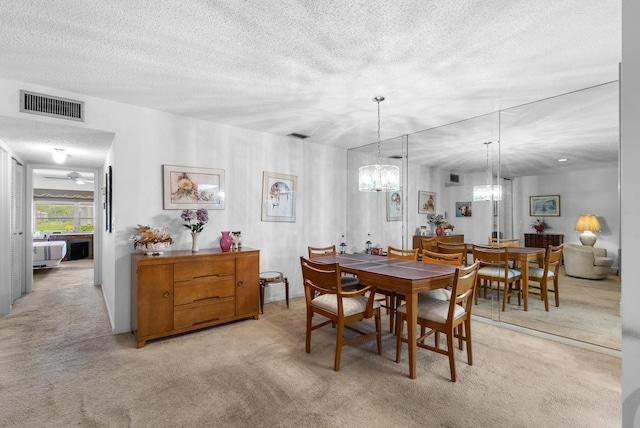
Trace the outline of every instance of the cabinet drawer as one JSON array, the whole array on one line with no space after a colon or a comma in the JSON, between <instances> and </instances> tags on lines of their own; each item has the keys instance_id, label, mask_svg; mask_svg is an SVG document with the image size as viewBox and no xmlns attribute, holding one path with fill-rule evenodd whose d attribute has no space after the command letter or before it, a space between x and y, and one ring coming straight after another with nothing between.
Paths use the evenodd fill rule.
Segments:
<instances>
[{"instance_id":1,"label":"cabinet drawer","mask_svg":"<svg viewBox=\"0 0 640 428\"><path fill-rule=\"evenodd\" d=\"M218 276L234 275L235 271L235 259L229 258L230 259L214 260L211 259L207 260L182 263L176 263L174 267L174 281L188 281L196 278Z\"/></svg>"},{"instance_id":2,"label":"cabinet drawer","mask_svg":"<svg viewBox=\"0 0 640 428\"><path fill-rule=\"evenodd\" d=\"M217 299L229 297L233 297L235 293L235 283L234 276L228 276L224 277L209 277L197 278L190 281L174 282L174 306L188 304L208 299Z\"/></svg>"},{"instance_id":3,"label":"cabinet drawer","mask_svg":"<svg viewBox=\"0 0 640 428\"><path fill-rule=\"evenodd\" d=\"M178 329L192 327L201 324L218 320L222 320L233 317L235 313L235 301L232 297L221 301L217 301L213 303L196 303L192 305L186 305L174 308L174 329Z\"/></svg>"}]
</instances>

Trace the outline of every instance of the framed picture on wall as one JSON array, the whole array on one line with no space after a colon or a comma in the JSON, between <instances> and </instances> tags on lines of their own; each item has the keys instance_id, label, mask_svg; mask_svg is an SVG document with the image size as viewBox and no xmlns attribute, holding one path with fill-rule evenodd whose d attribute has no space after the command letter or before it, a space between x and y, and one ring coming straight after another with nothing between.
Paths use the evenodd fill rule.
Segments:
<instances>
[{"instance_id":1,"label":"framed picture on wall","mask_svg":"<svg viewBox=\"0 0 640 428\"><path fill-rule=\"evenodd\" d=\"M402 199L400 191L391 191L387 193L387 201L386 205L387 217L387 221L400 221L402 218Z\"/></svg>"},{"instance_id":2,"label":"framed picture on wall","mask_svg":"<svg viewBox=\"0 0 640 428\"><path fill-rule=\"evenodd\" d=\"M225 203L225 179L224 170L220 169L216 169L167 165L163 165L163 195L164 209L224 209Z\"/></svg>"},{"instance_id":3,"label":"framed picture on wall","mask_svg":"<svg viewBox=\"0 0 640 428\"><path fill-rule=\"evenodd\" d=\"M262 207L262 221L279 222L295 222L295 209L297 182L297 176L263 171L263 178Z\"/></svg>"},{"instance_id":4,"label":"framed picture on wall","mask_svg":"<svg viewBox=\"0 0 640 428\"><path fill-rule=\"evenodd\" d=\"M456 209L456 217L471 217L472 215L472 202L470 201L466 201L464 202L457 202L455 203Z\"/></svg>"},{"instance_id":5,"label":"framed picture on wall","mask_svg":"<svg viewBox=\"0 0 640 428\"><path fill-rule=\"evenodd\" d=\"M418 200L418 213L423 214L436 213L436 197L437 197L436 193L432 192L423 191L419 191Z\"/></svg>"},{"instance_id":6,"label":"framed picture on wall","mask_svg":"<svg viewBox=\"0 0 640 428\"><path fill-rule=\"evenodd\" d=\"M542 216L560 216L560 195L545 195L543 196L530 196L530 215L535 217Z\"/></svg>"}]
</instances>

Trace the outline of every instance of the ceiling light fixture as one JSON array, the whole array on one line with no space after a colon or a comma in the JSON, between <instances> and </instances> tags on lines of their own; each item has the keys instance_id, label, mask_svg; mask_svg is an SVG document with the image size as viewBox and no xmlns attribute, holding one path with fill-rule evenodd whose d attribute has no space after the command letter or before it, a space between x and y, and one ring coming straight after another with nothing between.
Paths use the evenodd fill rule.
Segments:
<instances>
[{"instance_id":1,"label":"ceiling light fixture","mask_svg":"<svg viewBox=\"0 0 640 428\"><path fill-rule=\"evenodd\" d=\"M62 149L54 148L52 153L52 157L55 162L61 164L59 163L63 163L66 160L69 155L66 153L65 149Z\"/></svg>"},{"instance_id":2,"label":"ceiling light fixture","mask_svg":"<svg viewBox=\"0 0 640 428\"><path fill-rule=\"evenodd\" d=\"M394 165L382 165L380 153L380 104L385 98L381 96L377 96L372 99L377 103L378 113L378 131L377 154L377 163L374 165L367 165L359 168L359 191L370 192L395 191L400 189L399 180L399 167Z\"/></svg>"},{"instance_id":3,"label":"ceiling light fixture","mask_svg":"<svg viewBox=\"0 0 640 428\"><path fill-rule=\"evenodd\" d=\"M500 185L492 185L492 177L489 164L489 146L493 142L486 142L482 143L486 146L487 155L486 166L486 185L474 186L473 191L473 201L496 201L501 200L502 189Z\"/></svg>"}]
</instances>

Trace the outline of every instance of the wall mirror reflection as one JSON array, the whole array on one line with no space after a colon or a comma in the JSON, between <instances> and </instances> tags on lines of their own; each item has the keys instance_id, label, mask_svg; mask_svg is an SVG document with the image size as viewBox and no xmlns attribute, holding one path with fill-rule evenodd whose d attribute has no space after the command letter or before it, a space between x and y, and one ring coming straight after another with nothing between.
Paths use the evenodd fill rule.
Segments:
<instances>
[{"instance_id":1,"label":"wall mirror reflection","mask_svg":"<svg viewBox=\"0 0 640 428\"><path fill-rule=\"evenodd\" d=\"M401 169L402 218L391 221L387 218L387 194L358 193L357 168L375 158L377 147L373 144L350 150L348 156L349 204L347 208L350 251L363 251L369 234L374 245L414 247L423 235L435 235L434 219L421 206L424 196L433 194L435 207L431 212L453 226L453 230L443 231L444 240L486 245L490 237L517 238L521 247L535 247L550 243L564 243L565 251L559 275L559 306L555 307L554 294L550 293L548 312L539 296L530 295L528 310L519 307L515 297L501 310L502 299L495 291L479 298L474 310L475 315L616 350L621 350L620 291L620 242L618 172L619 130L618 85L615 81L385 141L381 145L381 157L386 162L395 162ZM575 225L582 214L593 214L599 221L594 247L609 269L598 279L593 279L590 272L566 272L567 248L586 250ZM500 199L495 201L474 201L474 187L487 185L500 186ZM550 196L549 201L558 203L557 210L531 212L531 197ZM539 232L532 226L543 221L549 228Z\"/></svg>"}]
</instances>

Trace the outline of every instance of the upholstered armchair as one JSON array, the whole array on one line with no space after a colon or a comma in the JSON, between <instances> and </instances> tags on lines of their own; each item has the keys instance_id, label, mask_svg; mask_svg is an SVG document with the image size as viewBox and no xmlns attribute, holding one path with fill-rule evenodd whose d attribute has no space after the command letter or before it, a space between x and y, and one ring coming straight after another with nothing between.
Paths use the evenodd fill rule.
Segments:
<instances>
[{"instance_id":1,"label":"upholstered armchair","mask_svg":"<svg viewBox=\"0 0 640 428\"><path fill-rule=\"evenodd\" d=\"M613 259L607 257L607 250L603 248L598 248L577 244L565 244L564 249L564 258L566 274L570 276L591 279L605 279L611 272L611 268L613 263Z\"/></svg>"}]
</instances>

